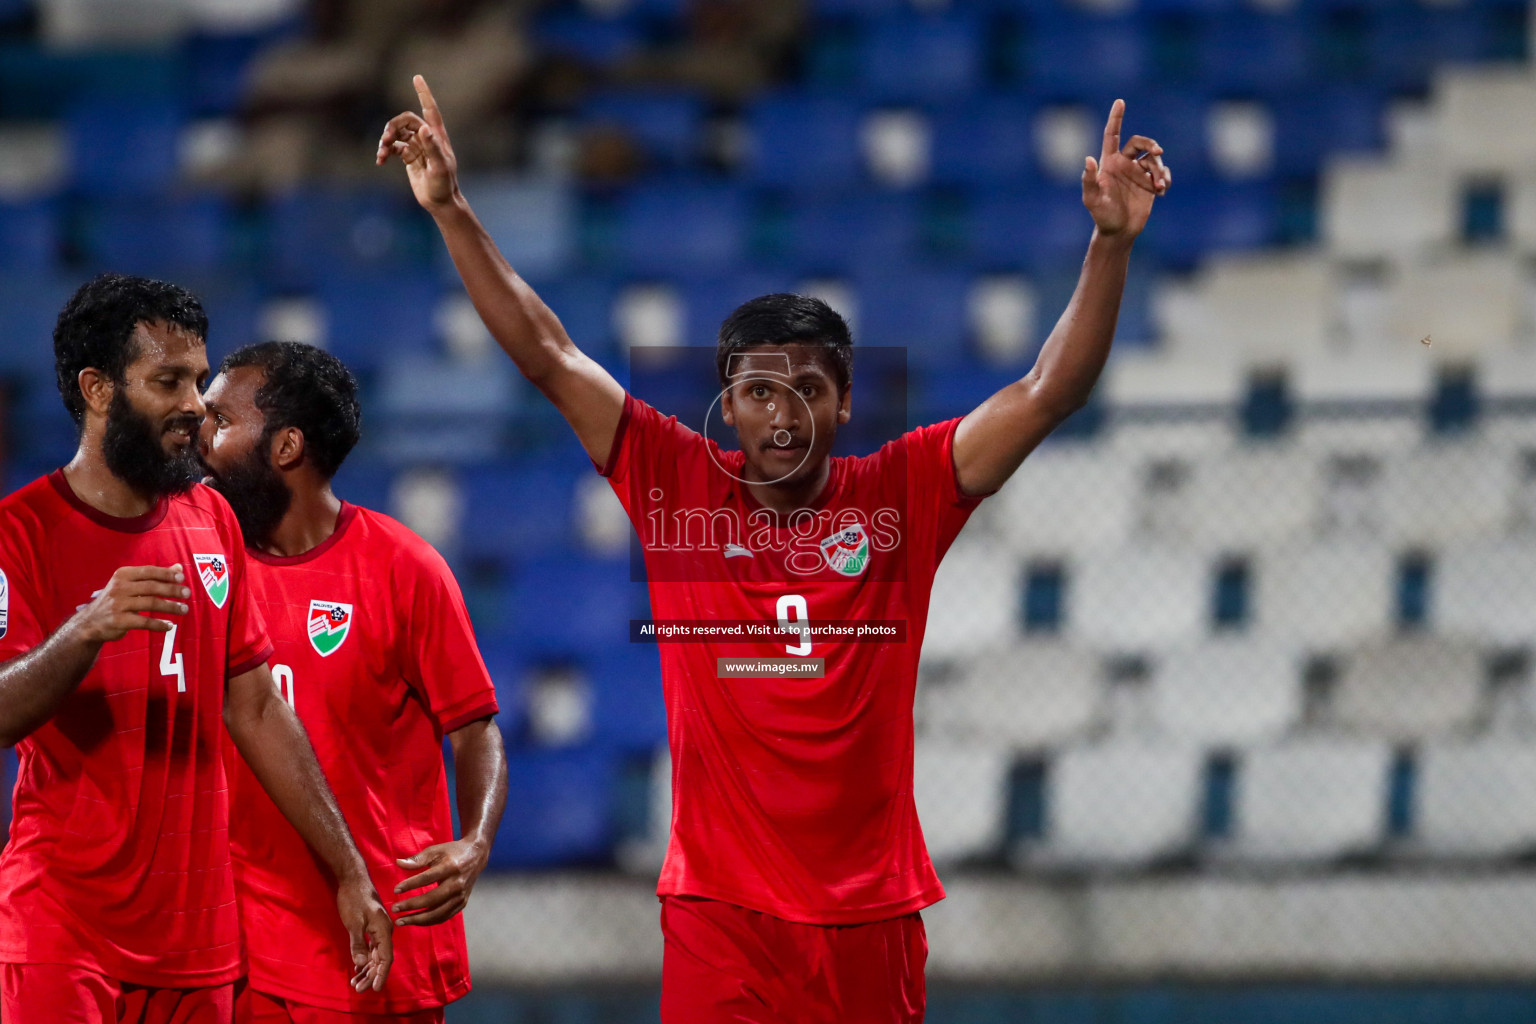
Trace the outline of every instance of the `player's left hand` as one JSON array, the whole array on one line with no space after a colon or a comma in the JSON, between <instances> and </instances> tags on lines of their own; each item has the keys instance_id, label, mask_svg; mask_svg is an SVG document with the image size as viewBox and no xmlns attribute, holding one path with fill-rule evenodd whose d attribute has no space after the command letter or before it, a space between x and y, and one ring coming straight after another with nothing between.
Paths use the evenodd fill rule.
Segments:
<instances>
[{"instance_id":1,"label":"player's left hand","mask_svg":"<svg viewBox=\"0 0 1536 1024\"><path fill-rule=\"evenodd\" d=\"M342 921L349 933L354 972L350 980L355 991L381 991L392 965L392 922L370 880L365 874L360 880L339 882L337 890L337 903Z\"/></svg>"},{"instance_id":2,"label":"player's left hand","mask_svg":"<svg viewBox=\"0 0 1536 1024\"><path fill-rule=\"evenodd\" d=\"M408 870L424 869L400 882L393 891L398 894L431 885L436 887L395 904L390 910L398 916L395 923L401 926L437 924L450 919L466 906L472 890L488 859L488 849L471 839L461 839L452 842L430 846L411 857L397 860L398 867Z\"/></svg>"},{"instance_id":3,"label":"player's left hand","mask_svg":"<svg viewBox=\"0 0 1536 1024\"><path fill-rule=\"evenodd\" d=\"M1101 236L1134 239L1144 228L1156 196L1163 195L1171 184L1171 171L1162 160L1163 149L1155 140L1139 135L1133 136L1122 145L1120 137L1125 105L1123 100L1115 100L1104 131L1102 152L1098 160L1091 156L1086 158L1082 181L1083 202L1089 211Z\"/></svg>"}]
</instances>

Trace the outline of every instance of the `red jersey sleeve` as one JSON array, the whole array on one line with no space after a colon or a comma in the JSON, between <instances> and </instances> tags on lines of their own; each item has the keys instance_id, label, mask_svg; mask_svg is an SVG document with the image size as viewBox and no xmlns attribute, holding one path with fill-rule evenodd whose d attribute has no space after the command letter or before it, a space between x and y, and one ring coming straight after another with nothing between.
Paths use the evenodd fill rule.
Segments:
<instances>
[{"instance_id":1,"label":"red jersey sleeve","mask_svg":"<svg viewBox=\"0 0 1536 1024\"><path fill-rule=\"evenodd\" d=\"M226 549L231 571L230 611L228 625L226 677L233 678L258 667L269 659L275 650L260 612L253 599L248 573L248 558L241 533L232 512L220 496L218 500L226 541Z\"/></svg>"},{"instance_id":2,"label":"red jersey sleeve","mask_svg":"<svg viewBox=\"0 0 1536 1024\"><path fill-rule=\"evenodd\" d=\"M0 661L6 661L26 653L39 645L47 638L48 629L40 617L43 606L34 588L34 563L29 547L16 531L7 524L0 524Z\"/></svg>"},{"instance_id":3,"label":"red jersey sleeve","mask_svg":"<svg viewBox=\"0 0 1536 1024\"><path fill-rule=\"evenodd\" d=\"M653 506L677 495L691 493L699 478L696 471L700 460L709 458L708 451L711 443L673 417L664 416L646 402L628 394L607 463L598 471L607 478L633 521L640 506ZM665 497L651 496L654 490L660 490Z\"/></svg>"},{"instance_id":4,"label":"red jersey sleeve","mask_svg":"<svg viewBox=\"0 0 1536 1024\"><path fill-rule=\"evenodd\" d=\"M423 542L411 557L402 560L413 576L398 593L411 593L406 663L410 681L422 695L444 733L451 732L472 721L498 713L495 688L478 648L462 593L447 564L438 553Z\"/></svg>"}]
</instances>

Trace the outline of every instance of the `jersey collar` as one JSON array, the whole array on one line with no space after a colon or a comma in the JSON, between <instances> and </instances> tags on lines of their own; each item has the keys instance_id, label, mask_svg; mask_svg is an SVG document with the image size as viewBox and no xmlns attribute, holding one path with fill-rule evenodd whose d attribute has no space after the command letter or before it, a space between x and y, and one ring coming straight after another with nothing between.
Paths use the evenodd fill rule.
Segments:
<instances>
[{"instance_id":1,"label":"jersey collar","mask_svg":"<svg viewBox=\"0 0 1536 1024\"><path fill-rule=\"evenodd\" d=\"M318 558L338 543L356 515L358 507L342 500L335 529L330 536L309 550L293 556L279 556L270 554L248 546L247 551L250 556L263 563L275 566L288 566L305 563Z\"/></svg>"},{"instance_id":2,"label":"jersey collar","mask_svg":"<svg viewBox=\"0 0 1536 1024\"><path fill-rule=\"evenodd\" d=\"M61 469L57 469L48 475L48 480L59 494L70 506L93 522L107 529L125 533L142 533L151 530L163 521L168 511L169 499L163 495L150 510L138 516L130 517L115 517L91 506L76 494Z\"/></svg>"}]
</instances>

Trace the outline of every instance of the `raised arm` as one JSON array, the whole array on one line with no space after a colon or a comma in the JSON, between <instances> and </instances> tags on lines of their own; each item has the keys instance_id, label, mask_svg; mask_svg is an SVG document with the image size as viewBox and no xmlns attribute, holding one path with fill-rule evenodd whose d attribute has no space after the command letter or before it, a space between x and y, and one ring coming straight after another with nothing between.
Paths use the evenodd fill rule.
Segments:
<instances>
[{"instance_id":1,"label":"raised arm","mask_svg":"<svg viewBox=\"0 0 1536 1024\"><path fill-rule=\"evenodd\" d=\"M392 926L297 715L279 695L266 664L228 680L224 714L225 724L235 745L270 798L316 854L328 865L337 882L337 907L350 936L354 967L353 986L357 991L382 989L392 961Z\"/></svg>"},{"instance_id":2,"label":"raised arm","mask_svg":"<svg viewBox=\"0 0 1536 1024\"><path fill-rule=\"evenodd\" d=\"M375 160L382 166L392 154L402 160L417 201L433 216L471 299L488 329L526 378L549 398L571 425L591 458L599 465L606 464L623 409L624 389L603 367L575 347L556 316L504 258L460 192L453 150L438 107L423 77L413 79L423 113L404 112L387 122Z\"/></svg>"},{"instance_id":3,"label":"raised arm","mask_svg":"<svg viewBox=\"0 0 1536 1024\"><path fill-rule=\"evenodd\" d=\"M1116 100L1108 117L1100 159L1086 158L1082 181L1083 201L1096 224L1076 289L1028 375L993 395L963 419L955 435L953 455L960 486L968 494L987 494L1001 487L1033 449L1068 416L1085 403L1107 360L1114 334L1132 244L1145 225L1155 197L1163 194L1171 183L1171 171L1162 163L1162 148L1152 139L1135 135L1122 146L1120 136L1125 102Z\"/></svg>"},{"instance_id":4,"label":"raised arm","mask_svg":"<svg viewBox=\"0 0 1536 1024\"><path fill-rule=\"evenodd\" d=\"M62 703L88 673L103 645L123 638L131 629L165 633L173 629L173 623L157 616L186 614L191 590L186 587L181 565L167 567L147 566L118 568L105 586L41 644L27 652L0 664L0 745L13 746L51 718Z\"/></svg>"}]
</instances>

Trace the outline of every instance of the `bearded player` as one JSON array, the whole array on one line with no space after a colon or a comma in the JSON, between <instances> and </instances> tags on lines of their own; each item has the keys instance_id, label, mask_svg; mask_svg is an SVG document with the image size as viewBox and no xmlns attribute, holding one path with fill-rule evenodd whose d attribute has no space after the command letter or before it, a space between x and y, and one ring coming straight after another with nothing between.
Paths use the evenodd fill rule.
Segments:
<instances>
[{"instance_id":1,"label":"bearded player","mask_svg":"<svg viewBox=\"0 0 1536 1024\"><path fill-rule=\"evenodd\" d=\"M64 307L54 333L57 385L81 435L71 463L0 500L0 742L17 746L20 764L9 843L0 856L0 1015L8 1022L228 1024L242 962L228 839L229 809L221 734L225 732L266 791L331 872L327 916L349 935L344 955L309 967L360 988L381 988L390 964L390 922L297 718L276 694L266 663L273 649L252 597L238 523L225 500L202 484L196 445L205 407L197 390L207 375L207 318L197 300L176 285L108 274L82 286Z\"/></svg>"},{"instance_id":2,"label":"bearded player","mask_svg":"<svg viewBox=\"0 0 1536 1024\"><path fill-rule=\"evenodd\" d=\"M211 484L229 500L244 532L252 597L276 644L272 674L309 734L379 891L396 894L393 968L387 990L357 992L341 978L311 968L346 954L349 937L324 911L330 887L325 869L244 768L231 762L232 846L250 981L236 1000L238 1024L366 1024L393 1021L427 1024L444 1020L444 1005L470 990L462 910L487 860L506 800L506 769L493 686L479 653L460 591L442 556L398 521L336 498L330 481L361 434L355 379L337 358L310 345L271 342L245 347L225 358L207 391L202 451ZM453 839L443 749L444 735L452 743L463 837Z\"/></svg>"},{"instance_id":3,"label":"bearded player","mask_svg":"<svg viewBox=\"0 0 1536 1024\"><path fill-rule=\"evenodd\" d=\"M1076 291L1031 371L961 419L917 429L863 458L830 458L836 429L850 419L851 341L842 318L818 300L779 294L745 302L721 326L717 355L723 420L736 431L740 451L726 451L632 396L569 340L556 317L504 260L459 191L452 147L431 93L416 79L423 114L401 113L386 126L376 159L400 158L417 199L433 216L482 319L519 368L561 411L621 499L643 540L654 616L659 619L783 623L790 635L742 643L690 642L659 645L674 775L671 838L659 885L664 949L662 1019L667 1022L878 1022L922 1019L926 941L918 912L944 895L926 852L912 799L914 682L934 571L980 498L997 490L1050 431L1085 402L1109 353L1133 240L1172 179L1156 142L1138 135L1121 144L1122 102L1113 104L1100 158L1086 157L1081 190L1095 227ZM901 642L861 643L818 636L815 624L905 621ZM820 662L800 677L732 678L722 658ZM726 533L693 545L655 528L700 514Z\"/></svg>"}]
</instances>

